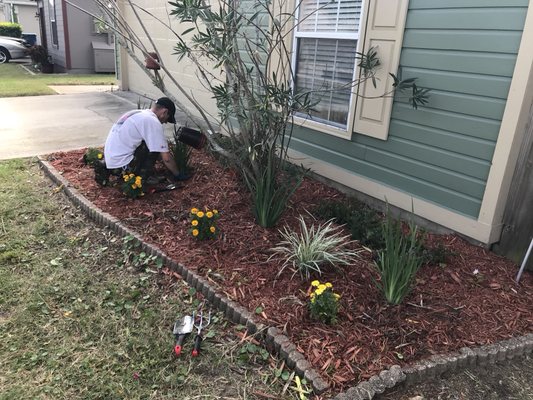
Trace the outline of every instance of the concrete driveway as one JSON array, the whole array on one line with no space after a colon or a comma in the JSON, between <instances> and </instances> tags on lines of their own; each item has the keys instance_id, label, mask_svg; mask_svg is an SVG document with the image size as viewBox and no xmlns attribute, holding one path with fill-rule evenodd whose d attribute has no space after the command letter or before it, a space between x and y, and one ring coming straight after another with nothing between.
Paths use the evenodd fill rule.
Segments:
<instances>
[{"instance_id":1,"label":"concrete driveway","mask_svg":"<svg viewBox=\"0 0 533 400\"><path fill-rule=\"evenodd\" d=\"M140 96L130 92L96 92L90 91L85 93L7 98L0 98L0 159L7 159L40 155L63 150L70 150L90 146L102 146L109 130L114 122L122 113L136 108Z\"/></svg>"}]
</instances>

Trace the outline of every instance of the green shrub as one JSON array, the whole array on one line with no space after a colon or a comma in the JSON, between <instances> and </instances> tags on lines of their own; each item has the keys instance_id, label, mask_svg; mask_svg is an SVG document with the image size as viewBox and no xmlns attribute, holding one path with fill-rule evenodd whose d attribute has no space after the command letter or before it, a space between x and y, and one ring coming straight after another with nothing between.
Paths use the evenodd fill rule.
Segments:
<instances>
[{"instance_id":1,"label":"green shrub","mask_svg":"<svg viewBox=\"0 0 533 400\"><path fill-rule=\"evenodd\" d=\"M0 22L0 36L5 36L17 38L21 38L22 36L22 29L21 25L17 23L5 22Z\"/></svg>"},{"instance_id":2,"label":"green shrub","mask_svg":"<svg viewBox=\"0 0 533 400\"><path fill-rule=\"evenodd\" d=\"M439 243L433 247L421 246L420 252L420 256L422 260L422 264L427 264L441 266L445 266L448 262L449 258L456 255L455 251L450 250L445 246L441 243Z\"/></svg>"},{"instance_id":3,"label":"green shrub","mask_svg":"<svg viewBox=\"0 0 533 400\"><path fill-rule=\"evenodd\" d=\"M420 256L421 248L422 244L418 237L418 228L411 222L409 225L409 232L405 236L403 232L401 222L394 220L388 211L386 220L383 226L383 235L385 243L385 247L379 253L378 259L375 263L376 267L381 279L376 284L383 294L387 301L392 304L399 304L409 292L413 281L418 270L422 264L422 260Z\"/></svg>"},{"instance_id":4,"label":"green shrub","mask_svg":"<svg viewBox=\"0 0 533 400\"><path fill-rule=\"evenodd\" d=\"M284 260L279 272L278 277L288 266L294 270L293 276L298 272L302 278L309 279L313 273L321 274L323 265L350 264L359 252L347 249L349 236L343 236L341 230L342 226L334 226L332 221L328 221L326 224L322 225L308 227L303 217L299 216L300 228L300 233L289 231L286 226L283 231L280 231L283 239L277 246L271 249L277 256Z\"/></svg>"},{"instance_id":5,"label":"green shrub","mask_svg":"<svg viewBox=\"0 0 533 400\"><path fill-rule=\"evenodd\" d=\"M94 166L95 163L103 159L103 151L97 148L88 148L83 156L83 161L85 165L89 165Z\"/></svg>"},{"instance_id":6,"label":"green shrub","mask_svg":"<svg viewBox=\"0 0 533 400\"><path fill-rule=\"evenodd\" d=\"M275 160L269 159L265 165L258 165L259 171L256 179L252 180L245 176L246 184L252 196L252 211L257 222L260 226L266 228L274 226L278 221L285 209L290 198L303 181L304 173L296 174L286 170L281 173L278 172L279 166L274 166Z\"/></svg>"},{"instance_id":7,"label":"green shrub","mask_svg":"<svg viewBox=\"0 0 533 400\"><path fill-rule=\"evenodd\" d=\"M341 224L346 224L350 231L352 239L358 240L361 244L377 250L383 248L384 243L381 225L382 225L382 219L376 211L354 199L350 199L347 201L322 201L315 210L315 213L326 220L332 219Z\"/></svg>"},{"instance_id":8,"label":"green shrub","mask_svg":"<svg viewBox=\"0 0 533 400\"><path fill-rule=\"evenodd\" d=\"M174 136L174 141L169 141L169 150L175 162L178 169L180 175L185 176L189 175L191 173L192 169L190 165L191 155L192 149L187 145L179 141L176 134Z\"/></svg>"}]
</instances>

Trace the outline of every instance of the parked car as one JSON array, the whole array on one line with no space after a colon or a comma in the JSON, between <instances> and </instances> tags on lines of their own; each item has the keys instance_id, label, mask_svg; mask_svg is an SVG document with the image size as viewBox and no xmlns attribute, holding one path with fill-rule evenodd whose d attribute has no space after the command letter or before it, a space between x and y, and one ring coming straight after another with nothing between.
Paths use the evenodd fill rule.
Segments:
<instances>
[{"instance_id":1,"label":"parked car","mask_svg":"<svg viewBox=\"0 0 533 400\"><path fill-rule=\"evenodd\" d=\"M0 36L0 64L5 63L12 59L24 58L27 54L27 47L24 45L25 41L24 39L20 39L9 37Z\"/></svg>"}]
</instances>

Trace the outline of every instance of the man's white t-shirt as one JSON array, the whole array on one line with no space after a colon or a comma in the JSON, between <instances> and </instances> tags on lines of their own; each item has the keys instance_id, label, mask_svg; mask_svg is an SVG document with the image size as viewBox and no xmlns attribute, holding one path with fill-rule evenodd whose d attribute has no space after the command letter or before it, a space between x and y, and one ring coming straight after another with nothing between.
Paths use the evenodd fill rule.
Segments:
<instances>
[{"instance_id":1,"label":"man's white t-shirt","mask_svg":"<svg viewBox=\"0 0 533 400\"><path fill-rule=\"evenodd\" d=\"M150 152L168 152L168 144L164 132L162 124L154 113L149 110L135 110L125 113L113 126L106 140L104 151L104 155L107 168L112 169L125 167L132 161L135 150L141 143L144 140Z\"/></svg>"}]
</instances>

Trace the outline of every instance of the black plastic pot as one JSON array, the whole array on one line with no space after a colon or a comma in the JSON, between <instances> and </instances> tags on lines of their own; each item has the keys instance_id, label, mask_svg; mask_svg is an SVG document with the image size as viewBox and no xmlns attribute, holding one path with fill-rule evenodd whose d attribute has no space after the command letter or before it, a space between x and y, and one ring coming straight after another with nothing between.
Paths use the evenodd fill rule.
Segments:
<instances>
[{"instance_id":1,"label":"black plastic pot","mask_svg":"<svg viewBox=\"0 0 533 400\"><path fill-rule=\"evenodd\" d=\"M201 131L194 129L186 127L180 127L178 133L178 140L183 143L188 145L196 149L200 149L204 147L206 142L206 137Z\"/></svg>"}]
</instances>

